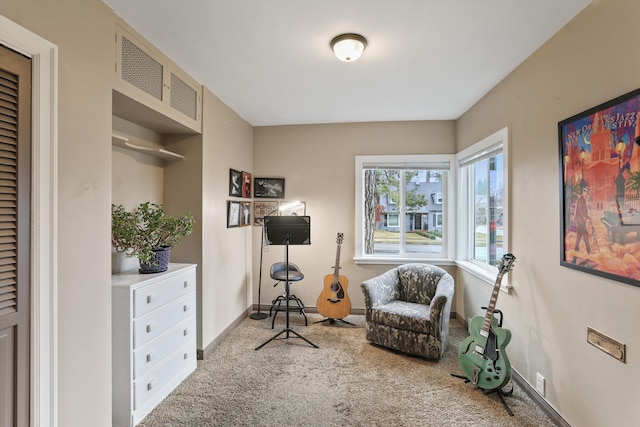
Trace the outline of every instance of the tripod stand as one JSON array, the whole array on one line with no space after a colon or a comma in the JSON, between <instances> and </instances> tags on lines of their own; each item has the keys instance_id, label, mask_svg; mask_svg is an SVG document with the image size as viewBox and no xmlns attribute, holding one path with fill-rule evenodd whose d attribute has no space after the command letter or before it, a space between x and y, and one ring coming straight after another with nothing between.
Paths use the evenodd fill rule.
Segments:
<instances>
[{"instance_id":1,"label":"tripod stand","mask_svg":"<svg viewBox=\"0 0 640 427\"><path fill-rule=\"evenodd\" d=\"M269 343L278 339L300 338L315 348L319 348L318 346L298 333L290 327L289 318L290 283L289 270L289 244L309 244L309 225L310 221L309 217L279 217L265 218L265 225L267 232L268 239L272 242L283 242L278 244L285 244L285 285L286 307L286 324L285 328L269 339L254 349L257 351ZM291 221L289 218L295 218ZM284 337L278 338L284 334Z\"/></svg>"},{"instance_id":2,"label":"tripod stand","mask_svg":"<svg viewBox=\"0 0 640 427\"><path fill-rule=\"evenodd\" d=\"M313 323L322 323L329 322L329 324L336 324L336 322L341 322L349 325L354 326L356 325L352 323L344 320L342 319L326 318L324 319Z\"/></svg>"}]
</instances>

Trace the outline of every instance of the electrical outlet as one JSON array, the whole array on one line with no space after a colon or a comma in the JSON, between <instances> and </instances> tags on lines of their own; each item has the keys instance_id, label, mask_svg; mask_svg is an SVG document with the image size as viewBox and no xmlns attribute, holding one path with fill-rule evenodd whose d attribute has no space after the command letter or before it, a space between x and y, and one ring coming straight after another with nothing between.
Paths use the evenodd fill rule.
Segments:
<instances>
[{"instance_id":1,"label":"electrical outlet","mask_svg":"<svg viewBox=\"0 0 640 427\"><path fill-rule=\"evenodd\" d=\"M539 373L537 373L536 382L536 389L539 394L543 397L545 396L545 378Z\"/></svg>"}]
</instances>

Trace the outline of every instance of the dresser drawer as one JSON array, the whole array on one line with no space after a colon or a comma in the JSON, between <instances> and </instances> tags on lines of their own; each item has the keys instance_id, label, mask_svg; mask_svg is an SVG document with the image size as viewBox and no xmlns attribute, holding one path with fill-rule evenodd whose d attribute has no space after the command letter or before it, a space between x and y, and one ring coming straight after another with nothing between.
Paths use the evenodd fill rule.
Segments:
<instances>
[{"instance_id":1,"label":"dresser drawer","mask_svg":"<svg viewBox=\"0 0 640 427\"><path fill-rule=\"evenodd\" d=\"M195 291L196 279L195 270L185 275L166 279L152 285L133 290L133 316L138 317L150 312L188 293Z\"/></svg>"},{"instance_id":2,"label":"dresser drawer","mask_svg":"<svg viewBox=\"0 0 640 427\"><path fill-rule=\"evenodd\" d=\"M143 347L134 351L133 364L133 373L134 379L140 378L159 364L177 348L181 347L189 341L193 341L196 337L196 330L195 316L191 316L186 320Z\"/></svg>"},{"instance_id":3,"label":"dresser drawer","mask_svg":"<svg viewBox=\"0 0 640 427\"><path fill-rule=\"evenodd\" d=\"M195 340L192 340L170 356L165 362L160 365L146 376L134 381L134 410L142 406L157 393L174 380L179 373L186 369L193 370L197 364L196 357L196 345ZM173 384L172 387L178 386ZM180 377L179 381L183 380Z\"/></svg>"},{"instance_id":4,"label":"dresser drawer","mask_svg":"<svg viewBox=\"0 0 640 427\"><path fill-rule=\"evenodd\" d=\"M195 314L196 304L196 299L195 292L193 292L150 314L133 320L133 348L136 349L148 343L168 330Z\"/></svg>"}]
</instances>

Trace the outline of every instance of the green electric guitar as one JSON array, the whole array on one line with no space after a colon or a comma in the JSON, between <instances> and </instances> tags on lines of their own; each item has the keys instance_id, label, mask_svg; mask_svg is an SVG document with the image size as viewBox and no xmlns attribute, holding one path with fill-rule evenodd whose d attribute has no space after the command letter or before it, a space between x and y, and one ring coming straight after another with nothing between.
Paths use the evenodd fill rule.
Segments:
<instances>
[{"instance_id":1,"label":"green electric guitar","mask_svg":"<svg viewBox=\"0 0 640 427\"><path fill-rule=\"evenodd\" d=\"M511 338L511 331L499 327L498 319L494 315L495 307L501 284L502 277L512 269L516 257L511 254L505 254L498 267L499 271L485 316L477 316L472 319L470 326L470 335L460 344L458 354L459 362L467 379L478 387L485 390L493 390L501 388L507 384L511 376L511 367L505 349Z\"/></svg>"}]
</instances>

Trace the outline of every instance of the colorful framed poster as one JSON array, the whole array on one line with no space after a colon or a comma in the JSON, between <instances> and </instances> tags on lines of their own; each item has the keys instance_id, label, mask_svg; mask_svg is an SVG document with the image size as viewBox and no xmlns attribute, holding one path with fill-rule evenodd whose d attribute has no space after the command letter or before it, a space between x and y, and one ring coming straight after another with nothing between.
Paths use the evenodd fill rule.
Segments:
<instances>
[{"instance_id":1,"label":"colorful framed poster","mask_svg":"<svg viewBox=\"0 0 640 427\"><path fill-rule=\"evenodd\" d=\"M571 268L640 287L640 259L635 257L640 246L640 88L558 123L559 147L561 226L561 265Z\"/></svg>"}]
</instances>

